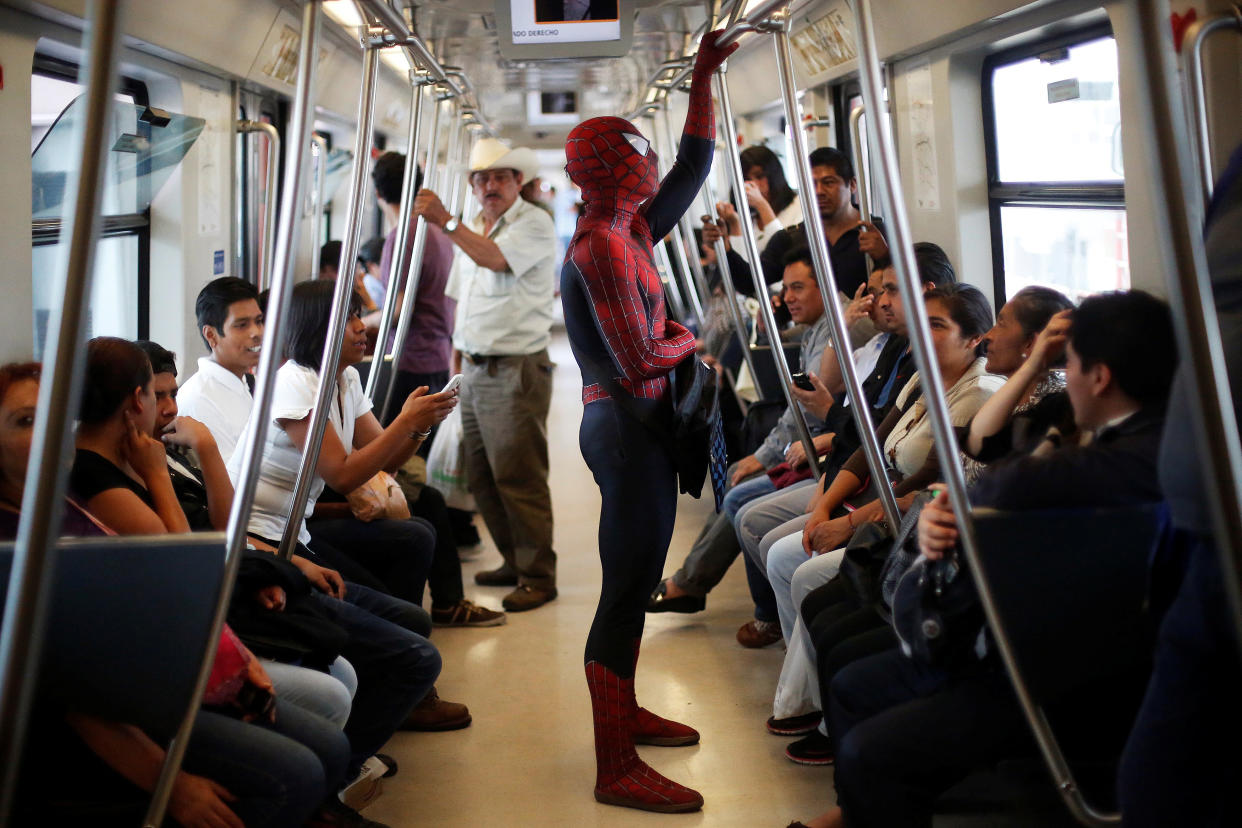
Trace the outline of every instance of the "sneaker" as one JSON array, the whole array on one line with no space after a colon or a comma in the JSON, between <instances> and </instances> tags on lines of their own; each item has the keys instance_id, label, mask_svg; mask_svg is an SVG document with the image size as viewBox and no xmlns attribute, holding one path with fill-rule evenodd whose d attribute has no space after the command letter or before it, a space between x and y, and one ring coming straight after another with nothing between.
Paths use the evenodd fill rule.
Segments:
<instances>
[{"instance_id":1,"label":"sneaker","mask_svg":"<svg viewBox=\"0 0 1242 828\"><path fill-rule=\"evenodd\" d=\"M431 615L433 623L438 626L455 627L491 627L505 624L507 619L504 613L483 608L466 599L463 599L447 608L432 608Z\"/></svg>"},{"instance_id":2,"label":"sneaker","mask_svg":"<svg viewBox=\"0 0 1242 828\"><path fill-rule=\"evenodd\" d=\"M782 718L769 717L766 724L768 732L778 736L800 736L805 735L815 730L822 718L822 714L816 711L802 715Z\"/></svg>"},{"instance_id":3,"label":"sneaker","mask_svg":"<svg viewBox=\"0 0 1242 828\"><path fill-rule=\"evenodd\" d=\"M402 730L430 732L450 731L465 728L471 724L473 718L465 705L441 700L434 686L411 712L401 727Z\"/></svg>"},{"instance_id":4,"label":"sneaker","mask_svg":"<svg viewBox=\"0 0 1242 828\"><path fill-rule=\"evenodd\" d=\"M558 594L555 587L541 588L525 584L519 586L502 600L502 605L508 612L520 612L535 609L555 599Z\"/></svg>"},{"instance_id":5,"label":"sneaker","mask_svg":"<svg viewBox=\"0 0 1242 828\"><path fill-rule=\"evenodd\" d=\"M475 583L481 586L518 586L518 572L505 564L495 569L477 572L474 577Z\"/></svg>"},{"instance_id":6,"label":"sneaker","mask_svg":"<svg viewBox=\"0 0 1242 828\"><path fill-rule=\"evenodd\" d=\"M782 640L782 635L779 623L755 619L744 624L738 631L736 635L738 643L747 648L762 648Z\"/></svg>"},{"instance_id":7,"label":"sneaker","mask_svg":"<svg viewBox=\"0 0 1242 828\"><path fill-rule=\"evenodd\" d=\"M339 793L339 801L350 809L357 811L368 806L381 796L383 789L382 777L388 768L374 756L364 762L357 776L347 784Z\"/></svg>"},{"instance_id":8,"label":"sneaker","mask_svg":"<svg viewBox=\"0 0 1242 828\"><path fill-rule=\"evenodd\" d=\"M385 824L370 820L364 817L356 810L334 798L329 798L307 822L304 828L389 828Z\"/></svg>"},{"instance_id":9,"label":"sneaker","mask_svg":"<svg viewBox=\"0 0 1242 828\"><path fill-rule=\"evenodd\" d=\"M803 738L796 741L787 746L785 753L786 757L792 761L799 764L813 766L831 765L834 761L834 755L830 738L817 730L813 730Z\"/></svg>"}]
</instances>

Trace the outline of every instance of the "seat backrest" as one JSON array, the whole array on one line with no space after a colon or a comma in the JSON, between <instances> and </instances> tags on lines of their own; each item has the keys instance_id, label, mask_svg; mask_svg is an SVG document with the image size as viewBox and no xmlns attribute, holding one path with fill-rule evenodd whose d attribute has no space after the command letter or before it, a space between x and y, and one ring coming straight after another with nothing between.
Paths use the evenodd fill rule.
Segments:
<instances>
[{"instance_id":1,"label":"seat backrest","mask_svg":"<svg viewBox=\"0 0 1242 828\"><path fill-rule=\"evenodd\" d=\"M1047 706L1094 680L1126 672L1149 655L1150 643L1146 618L1149 561L1159 530L1159 504L1114 509L1016 512L977 511L975 524L981 561L1021 669L1037 703Z\"/></svg>"},{"instance_id":2,"label":"seat backrest","mask_svg":"<svg viewBox=\"0 0 1242 828\"><path fill-rule=\"evenodd\" d=\"M70 709L138 725L159 741L172 737L184 714L201 662L222 579L226 542L221 532L189 535L61 540L54 574L38 690ZM0 605L4 601L13 554L12 543L0 547Z\"/></svg>"}]
</instances>

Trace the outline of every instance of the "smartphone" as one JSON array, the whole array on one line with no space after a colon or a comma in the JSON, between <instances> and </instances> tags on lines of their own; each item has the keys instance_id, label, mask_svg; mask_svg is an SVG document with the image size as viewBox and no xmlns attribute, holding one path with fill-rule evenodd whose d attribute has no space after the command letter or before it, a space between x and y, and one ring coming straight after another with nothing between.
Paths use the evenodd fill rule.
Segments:
<instances>
[{"instance_id":1,"label":"smartphone","mask_svg":"<svg viewBox=\"0 0 1242 828\"><path fill-rule=\"evenodd\" d=\"M444 387L440 393L452 392L456 391L459 387L464 376L460 373L453 376Z\"/></svg>"},{"instance_id":2,"label":"smartphone","mask_svg":"<svg viewBox=\"0 0 1242 828\"><path fill-rule=\"evenodd\" d=\"M808 391L814 391L815 387L809 378L806 373L802 372L792 373L791 378L794 385L801 389Z\"/></svg>"}]
</instances>

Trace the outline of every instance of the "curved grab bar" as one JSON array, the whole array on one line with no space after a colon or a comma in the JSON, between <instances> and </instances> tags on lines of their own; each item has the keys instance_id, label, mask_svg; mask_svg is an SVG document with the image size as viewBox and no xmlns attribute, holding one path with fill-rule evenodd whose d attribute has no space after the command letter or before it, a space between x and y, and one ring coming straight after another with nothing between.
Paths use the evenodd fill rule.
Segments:
<instances>
[{"instance_id":1,"label":"curved grab bar","mask_svg":"<svg viewBox=\"0 0 1242 828\"><path fill-rule=\"evenodd\" d=\"M249 120L240 120L235 123L239 134L259 133L265 136L269 147L264 204L265 225L263 234L264 266L258 273L258 289L262 291L268 289L271 283L275 245L275 225L277 213L277 201L276 193L279 186L279 167L281 144L279 132L273 124Z\"/></svg>"}]
</instances>

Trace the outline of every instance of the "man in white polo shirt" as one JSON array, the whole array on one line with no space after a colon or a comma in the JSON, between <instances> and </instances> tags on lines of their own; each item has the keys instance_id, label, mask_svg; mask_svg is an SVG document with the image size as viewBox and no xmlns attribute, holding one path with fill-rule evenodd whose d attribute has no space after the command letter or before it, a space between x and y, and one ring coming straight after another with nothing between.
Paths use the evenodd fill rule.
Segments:
<instances>
[{"instance_id":1,"label":"man in white polo shirt","mask_svg":"<svg viewBox=\"0 0 1242 828\"><path fill-rule=\"evenodd\" d=\"M198 358L198 371L179 388L178 407L181 414L199 421L209 428L226 463L232 454L252 408L253 372L259 361L264 328L264 317L257 300L258 292L252 284L236 277L221 277L205 285L196 299L196 316L200 334L211 352L209 356Z\"/></svg>"},{"instance_id":2,"label":"man in white polo shirt","mask_svg":"<svg viewBox=\"0 0 1242 828\"><path fill-rule=\"evenodd\" d=\"M547 352L554 309L557 261L555 227L548 213L518 197L522 184L536 176L539 163L529 148L512 149L490 137L477 142L470 157L470 184L481 209L478 216L466 223L450 214L434 191L419 190L413 211L444 230L457 249L445 294L458 301L454 335L454 370L462 372L461 405L468 482L487 527L505 562L497 569L475 575L480 585L517 587L502 602L507 611L535 609L556 597L555 554L552 548L553 520L549 488L546 420L551 398L552 368Z\"/></svg>"}]
</instances>

